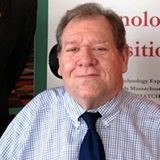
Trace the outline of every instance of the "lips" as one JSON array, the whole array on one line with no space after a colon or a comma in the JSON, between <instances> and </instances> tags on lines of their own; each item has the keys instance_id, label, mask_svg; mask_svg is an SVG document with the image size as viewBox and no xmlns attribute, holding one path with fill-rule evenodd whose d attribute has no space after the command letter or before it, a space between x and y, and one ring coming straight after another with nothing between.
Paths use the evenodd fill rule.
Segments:
<instances>
[{"instance_id":1,"label":"lips","mask_svg":"<svg viewBox=\"0 0 160 160\"><path fill-rule=\"evenodd\" d=\"M96 77L100 75L95 73L91 73L89 74L84 74L76 75L76 77Z\"/></svg>"},{"instance_id":2,"label":"lips","mask_svg":"<svg viewBox=\"0 0 160 160\"><path fill-rule=\"evenodd\" d=\"M77 77L96 77L100 76L100 72L98 70L94 69L88 69L90 68L86 69L76 69L72 72L75 72L73 74Z\"/></svg>"}]
</instances>

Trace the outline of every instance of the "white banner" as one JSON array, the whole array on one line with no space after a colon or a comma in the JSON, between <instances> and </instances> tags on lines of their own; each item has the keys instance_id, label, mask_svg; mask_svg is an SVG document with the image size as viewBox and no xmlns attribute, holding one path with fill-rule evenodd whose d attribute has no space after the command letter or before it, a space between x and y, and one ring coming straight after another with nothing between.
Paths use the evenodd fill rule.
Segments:
<instances>
[{"instance_id":1,"label":"white banner","mask_svg":"<svg viewBox=\"0 0 160 160\"><path fill-rule=\"evenodd\" d=\"M126 28L128 45L130 46L130 54L129 67L128 71L124 76L124 82L125 80L124 88L141 96L151 99L160 104L160 9L159 11L160 1L158 0L139 0L141 1L134 0L130 1L126 0L112 1L114 0L92 0L92 2L96 2L100 3L104 6L112 9L120 15L123 21ZM73 1L69 0L61 1L53 0L49 0L49 9L48 14L49 12L48 31L48 52L55 43L55 33L57 25L60 19L64 14L67 10L72 8L76 5L80 3L91 2L87 0L80 0L82 1L76 0ZM47 76L47 88L55 87L61 85L62 85L62 81L55 77L51 72L48 67Z\"/></svg>"}]
</instances>

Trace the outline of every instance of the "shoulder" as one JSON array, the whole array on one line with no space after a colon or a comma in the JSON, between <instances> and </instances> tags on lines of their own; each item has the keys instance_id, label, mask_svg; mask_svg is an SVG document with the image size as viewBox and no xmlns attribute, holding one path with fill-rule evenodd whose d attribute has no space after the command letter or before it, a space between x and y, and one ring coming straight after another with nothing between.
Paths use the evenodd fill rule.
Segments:
<instances>
[{"instance_id":1,"label":"shoulder","mask_svg":"<svg viewBox=\"0 0 160 160\"><path fill-rule=\"evenodd\" d=\"M157 117L155 118L160 119L159 117L160 113L160 105L149 99L142 97L139 96L133 93L125 91L123 91L123 99L121 104L123 109L128 111L131 115L138 116L142 117L143 116L147 118L148 117Z\"/></svg>"},{"instance_id":2,"label":"shoulder","mask_svg":"<svg viewBox=\"0 0 160 160\"><path fill-rule=\"evenodd\" d=\"M160 112L160 105L155 102L152 100L142 97L139 96L133 93L125 91L123 91L124 103L131 107L136 107L137 109L139 108L143 110L143 109L147 110L153 108L151 109L159 110Z\"/></svg>"},{"instance_id":3,"label":"shoulder","mask_svg":"<svg viewBox=\"0 0 160 160\"><path fill-rule=\"evenodd\" d=\"M52 88L44 91L40 93L36 96L26 105L22 111L26 112L31 111L33 113L44 110L50 110L54 105L54 109L57 104L60 105L61 105L61 104L64 100L64 96L66 92L64 88L62 87L58 87L56 88Z\"/></svg>"},{"instance_id":4,"label":"shoulder","mask_svg":"<svg viewBox=\"0 0 160 160\"><path fill-rule=\"evenodd\" d=\"M55 88L52 88L44 91L40 93L31 100L26 106L34 105L45 106L47 105L45 104L49 104L54 102L54 103L63 99L63 97L66 91L65 91L64 87L59 87Z\"/></svg>"},{"instance_id":5,"label":"shoulder","mask_svg":"<svg viewBox=\"0 0 160 160\"><path fill-rule=\"evenodd\" d=\"M30 148L30 142L31 140L34 144L37 143L37 137L41 137L44 141L45 139L46 138L40 136L45 135L46 137L46 131L51 129L55 122L53 122L58 111L60 114L63 109L64 111L64 105L62 105L64 97L65 91L63 87L53 89L49 89L40 93L27 104L18 114L9 125L0 140L1 144L0 149L0 153L6 156L7 157L12 157L12 155L16 156L16 157L22 153L22 147ZM13 158L16 159L20 159L18 158Z\"/></svg>"},{"instance_id":6,"label":"shoulder","mask_svg":"<svg viewBox=\"0 0 160 160\"><path fill-rule=\"evenodd\" d=\"M121 108L121 117L125 118L125 121L128 122L128 121L130 122L140 129L151 130L157 133L159 132L160 128L160 105L149 99L141 97L133 93L123 91L122 97Z\"/></svg>"},{"instance_id":7,"label":"shoulder","mask_svg":"<svg viewBox=\"0 0 160 160\"><path fill-rule=\"evenodd\" d=\"M56 114L57 110L63 110L64 104L63 106L64 101L64 97L65 91L63 87L57 87L59 88L49 89L44 91L40 93L36 96L20 111L11 124L12 125L17 128L15 130L19 131L23 129L28 131L33 127L31 124L39 123L43 122L44 123L48 123L50 117L54 117L53 113L54 114Z\"/></svg>"}]
</instances>

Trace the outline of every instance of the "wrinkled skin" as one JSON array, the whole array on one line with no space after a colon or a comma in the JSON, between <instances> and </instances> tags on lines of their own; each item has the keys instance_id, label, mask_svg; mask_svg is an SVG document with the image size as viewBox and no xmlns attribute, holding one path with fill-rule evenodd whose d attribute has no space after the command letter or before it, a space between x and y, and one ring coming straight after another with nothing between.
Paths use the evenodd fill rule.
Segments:
<instances>
[{"instance_id":1,"label":"wrinkled skin","mask_svg":"<svg viewBox=\"0 0 160 160\"><path fill-rule=\"evenodd\" d=\"M94 18L76 19L71 20L67 25L64 30L62 34L62 49L58 55L59 63L59 68L58 73L63 77L64 85L69 94L84 108L87 109L96 108L111 99L122 89L123 83L123 79L122 75L127 71L128 59L128 49L127 44L121 52L116 48L111 26L107 20L103 16L99 16Z\"/></svg>"}]
</instances>

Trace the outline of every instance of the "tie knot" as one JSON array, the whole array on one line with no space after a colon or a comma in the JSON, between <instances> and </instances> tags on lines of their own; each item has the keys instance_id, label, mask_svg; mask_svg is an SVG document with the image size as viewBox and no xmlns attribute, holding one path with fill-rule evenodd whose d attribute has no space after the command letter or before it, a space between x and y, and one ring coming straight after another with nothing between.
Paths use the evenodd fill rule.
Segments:
<instances>
[{"instance_id":1,"label":"tie knot","mask_svg":"<svg viewBox=\"0 0 160 160\"><path fill-rule=\"evenodd\" d=\"M102 116L101 115L99 112L94 113L90 112L86 112L80 116L83 118L87 125L89 129L95 129L95 124L98 118Z\"/></svg>"}]
</instances>

